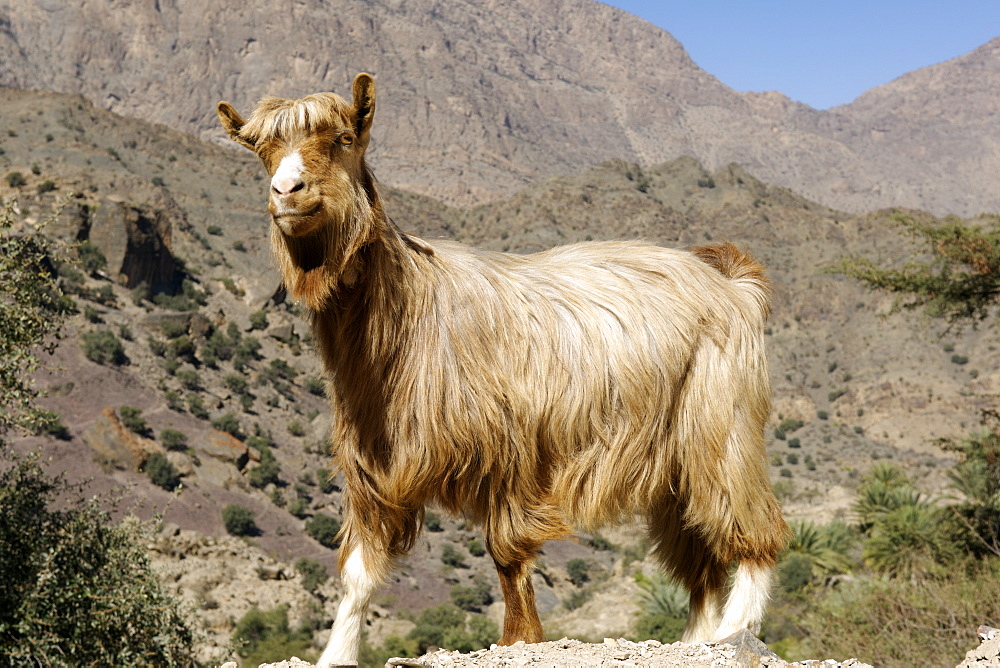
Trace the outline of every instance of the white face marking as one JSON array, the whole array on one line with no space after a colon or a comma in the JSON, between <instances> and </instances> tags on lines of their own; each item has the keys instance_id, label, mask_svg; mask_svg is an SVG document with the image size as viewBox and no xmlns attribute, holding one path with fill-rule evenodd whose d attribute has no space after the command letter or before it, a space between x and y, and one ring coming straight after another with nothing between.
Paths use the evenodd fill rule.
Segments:
<instances>
[{"instance_id":1,"label":"white face marking","mask_svg":"<svg viewBox=\"0 0 1000 668\"><path fill-rule=\"evenodd\" d=\"M298 150L294 150L289 154L282 158L277 169L272 177L271 184L272 188L280 195L286 195L290 193L298 186L302 184L302 177L305 167L301 154Z\"/></svg>"}]
</instances>

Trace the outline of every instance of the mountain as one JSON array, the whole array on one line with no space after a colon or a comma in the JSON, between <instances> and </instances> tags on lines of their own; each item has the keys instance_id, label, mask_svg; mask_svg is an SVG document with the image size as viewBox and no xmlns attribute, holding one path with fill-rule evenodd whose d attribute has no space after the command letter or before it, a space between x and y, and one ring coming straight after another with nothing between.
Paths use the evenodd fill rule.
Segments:
<instances>
[{"instance_id":1,"label":"mountain","mask_svg":"<svg viewBox=\"0 0 1000 668\"><path fill-rule=\"evenodd\" d=\"M680 44L666 32L620 10L587 0L518 1L362 0L306 1L279 12L261 0L244 3L237 9L224 0L161 0L121 4L103 0L71 4L44 0L28 2L0 1L0 86L79 93L102 108L222 141L213 106L223 98L247 112L262 95L298 96L322 89L346 91L355 72L366 70L376 74L379 86L378 129L373 155L377 170L390 184L462 205L500 199L546 176L575 173L614 158L651 166L688 154L713 171L735 162L765 181L790 188L825 205L856 213L892 205L965 215L999 209L996 91L1000 58L995 41L964 57L907 75L832 111L817 111L776 93L736 93L696 66Z\"/></svg>"}]
</instances>

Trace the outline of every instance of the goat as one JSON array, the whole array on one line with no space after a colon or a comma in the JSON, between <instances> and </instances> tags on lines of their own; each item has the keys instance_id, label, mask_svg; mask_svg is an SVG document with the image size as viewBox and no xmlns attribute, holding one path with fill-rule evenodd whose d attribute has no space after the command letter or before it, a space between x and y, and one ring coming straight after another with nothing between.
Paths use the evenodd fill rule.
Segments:
<instances>
[{"instance_id":1,"label":"goat","mask_svg":"<svg viewBox=\"0 0 1000 668\"><path fill-rule=\"evenodd\" d=\"M590 529L640 516L647 524L655 558L690 592L690 611L683 637L687 642L719 640L747 627L757 631L769 596L771 572L789 534L767 472L764 431L771 407L763 329L769 310L769 291L762 265L730 244L675 250L638 242L587 242L527 255L487 252L449 241L427 241L403 233L389 220L365 157L375 106L375 80L364 72L354 79L352 103L330 92L293 100L268 97L246 120L227 102L218 103L219 119L231 138L258 154L270 176L271 246L288 292L306 305L325 371L335 420L335 465L345 479L340 571L345 590L320 667L355 662L368 600L415 543L429 502L481 525L506 604L501 644L543 641L531 578L533 559L542 542L565 537L573 526ZM724 593L732 564L738 564L728 596Z\"/></svg>"}]
</instances>

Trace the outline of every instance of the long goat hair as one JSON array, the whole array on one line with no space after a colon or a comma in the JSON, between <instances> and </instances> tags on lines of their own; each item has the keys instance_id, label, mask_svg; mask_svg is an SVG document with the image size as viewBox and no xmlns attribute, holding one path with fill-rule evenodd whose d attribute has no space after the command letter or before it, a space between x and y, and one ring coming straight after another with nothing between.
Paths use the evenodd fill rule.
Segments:
<instances>
[{"instance_id":1,"label":"long goat hair","mask_svg":"<svg viewBox=\"0 0 1000 668\"><path fill-rule=\"evenodd\" d=\"M717 640L746 627L758 627L766 604L771 571L788 531L770 486L763 433L771 407L763 331L769 308L769 292L762 266L730 243L676 251L638 242L578 243L527 256L488 252L452 242L426 241L402 233L388 220L364 157L375 103L373 79L364 73L355 79L353 105L330 93L294 100L266 99L246 122L226 102L219 105L219 118L234 139L259 153L271 175L272 248L289 291L309 307L336 420L335 463L346 479L340 567L346 590L321 667L356 660L360 625L372 592L415 543L426 504L435 503L482 526L507 605L502 643L543 640L530 577L534 555L544 541L564 537L573 526L590 529L639 517L647 523L654 556L691 591L691 606L684 640ZM739 563L729 595L724 597L731 564Z\"/></svg>"}]
</instances>

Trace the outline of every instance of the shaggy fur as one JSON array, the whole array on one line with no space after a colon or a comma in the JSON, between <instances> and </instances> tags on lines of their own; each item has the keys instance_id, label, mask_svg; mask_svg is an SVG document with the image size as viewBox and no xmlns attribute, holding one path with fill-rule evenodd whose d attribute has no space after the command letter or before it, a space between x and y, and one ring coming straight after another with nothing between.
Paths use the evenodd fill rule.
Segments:
<instances>
[{"instance_id":1,"label":"shaggy fur","mask_svg":"<svg viewBox=\"0 0 1000 668\"><path fill-rule=\"evenodd\" d=\"M507 602L502 643L543 640L530 577L535 553L544 541L566 536L572 527L592 528L641 516L647 523L655 557L691 591L691 607L685 640L713 640L761 623L772 568L788 534L768 479L763 434L771 403L762 330L770 305L763 267L730 244L676 251L637 242L584 243L524 256L487 252L450 242L427 242L404 235L387 218L364 158L375 104L374 81L364 73L355 79L353 105L330 93L294 100L265 99L246 122L227 103L219 103L220 121L234 139L258 153L273 176L281 160L294 153L302 174L271 183L272 248L289 292L307 305L328 378L336 425L335 462L346 478L341 568L348 590L321 665L356 660L357 634L371 591L388 577L395 561L414 545L427 503L436 503L481 525ZM724 591L732 564L739 564L729 597Z\"/></svg>"}]
</instances>

